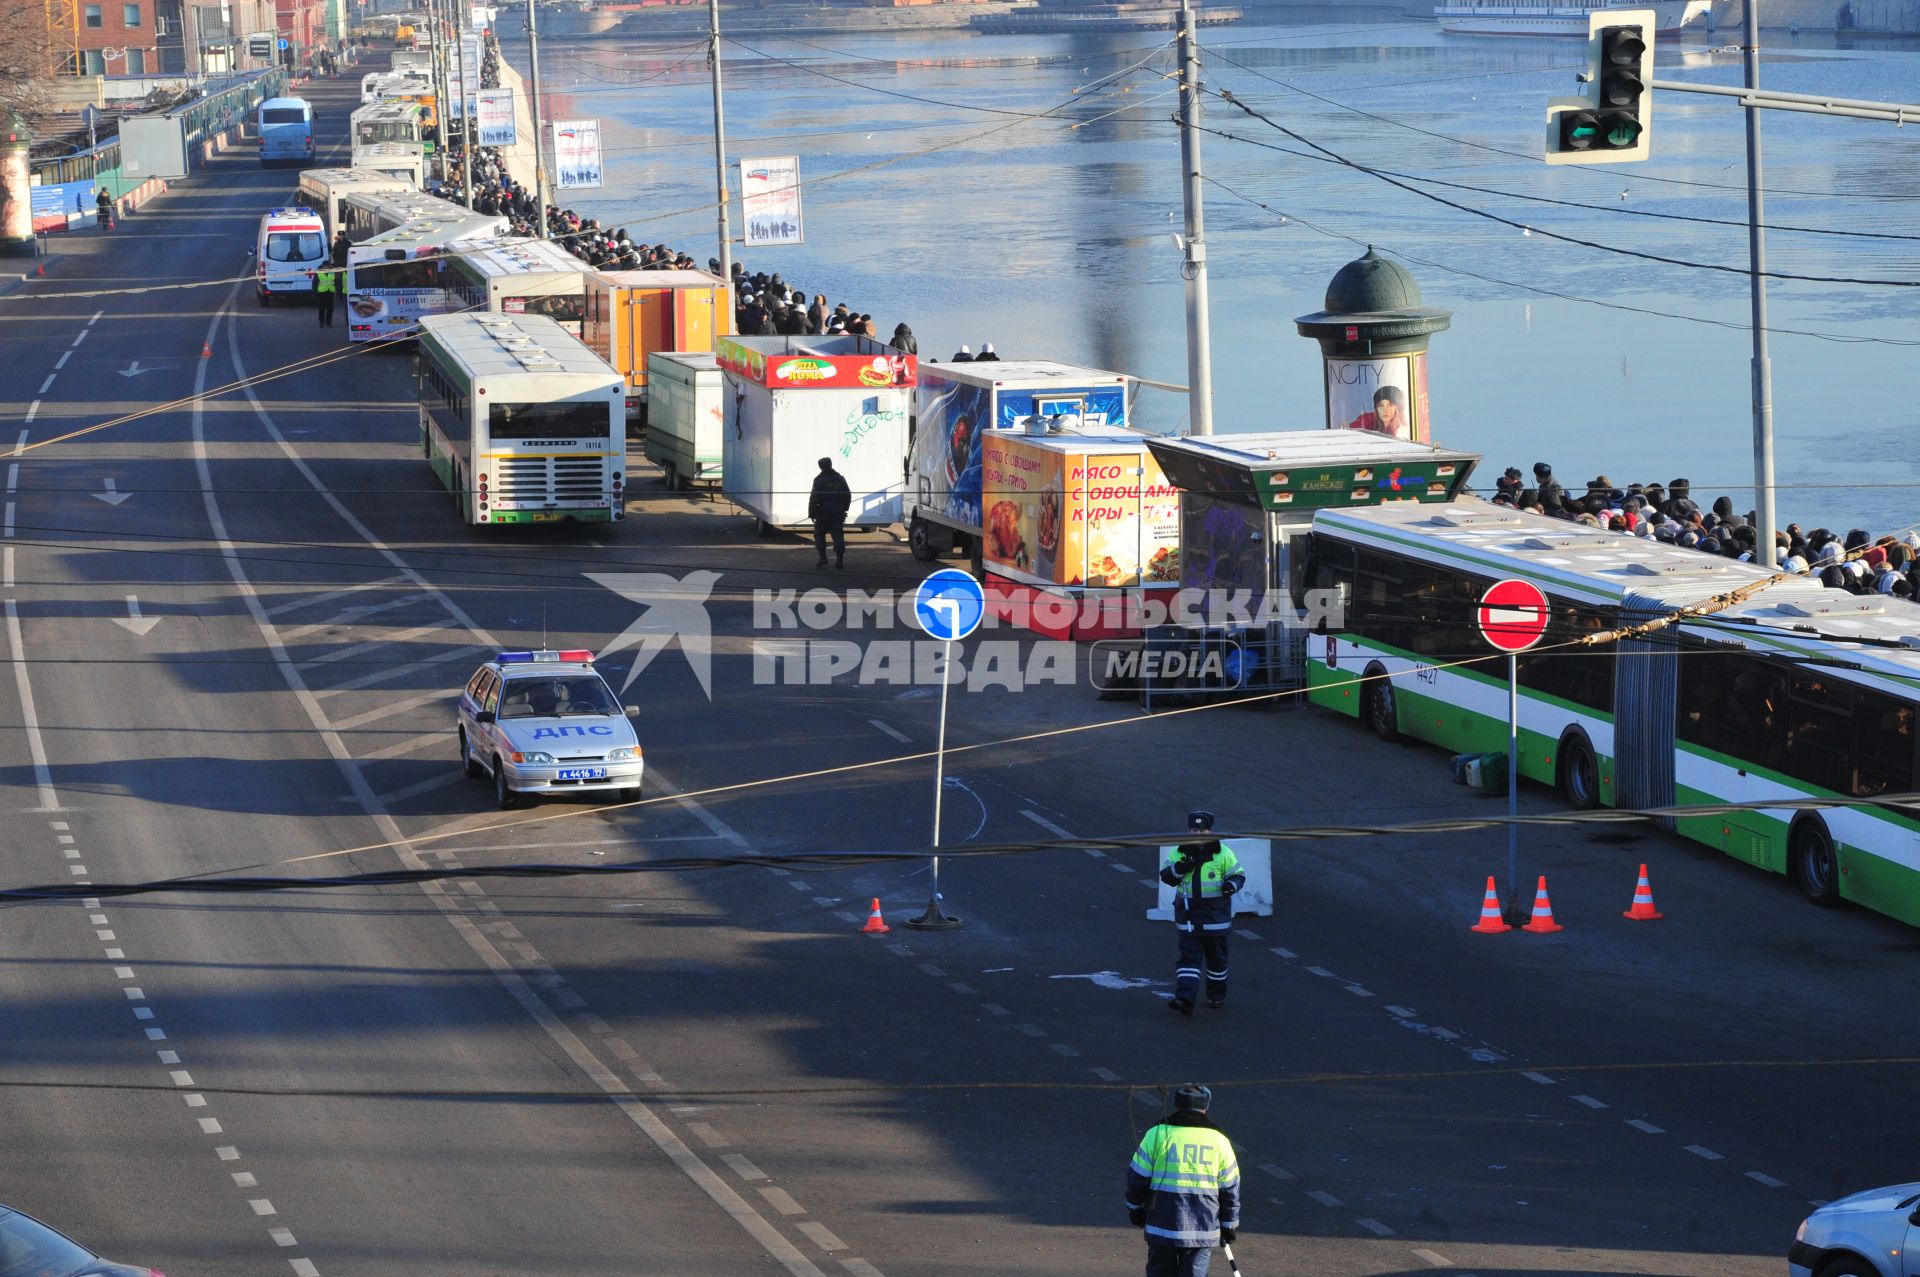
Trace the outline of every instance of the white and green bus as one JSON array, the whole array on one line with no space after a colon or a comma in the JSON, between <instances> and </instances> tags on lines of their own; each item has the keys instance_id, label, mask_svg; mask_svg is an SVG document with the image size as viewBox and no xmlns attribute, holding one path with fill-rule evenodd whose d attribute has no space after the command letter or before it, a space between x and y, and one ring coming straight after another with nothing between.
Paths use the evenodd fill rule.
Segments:
<instances>
[{"instance_id":1,"label":"white and green bus","mask_svg":"<svg viewBox=\"0 0 1920 1277\"><path fill-rule=\"evenodd\" d=\"M319 210L325 223L329 239L344 227L342 207L345 200L352 195L391 196L409 191L407 180L384 173L347 168L304 169L300 178L296 203Z\"/></svg>"},{"instance_id":2,"label":"white and green bus","mask_svg":"<svg viewBox=\"0 0 1920 1277\"><path fill-rule=\"evenodd\" d=\"M482 525L560 522L606 522L624 519L625 439L624 378L556 323L545 316L464 314L421 319L418 347L419 416L422 451L454 498L466 523Z\"/></svg>"},{"instance_id":3,"label":"white and green bus","mask_svg":"<svg viewBox=\"0 0 1920 1277\"><path fill-rule=\"evenodd\" d=\"M460 215L427 216L352 244L348 251L346 298L349 342L409 336L422 316L444 314L460 308L452 288L452 261L458 254L482 248L496 236L504 219L455 212ZM351 197L344 203L350 218L360 197Z\"/></svg>"},{"instance_id":4,"label":"white and green bus","mask_svg":"<svg viewBox=\"0 0 1920 1277\"><path fill-rule=\"evenodd\" d=\"M1399 505L1319 512L1312 523L1311 584L1340 591L1347 607L1341 629L1309 638L1310 700L1360 719L1381 737L1425 740L1459 753L1506 749L1506 666L1474 629L1479 597L1492 582L1511 577L1531 581L1549 597L1553 611L1542 644L1519 659L1519 772L1558 789L1571 806L1637 808L1815 798L1865 800L1825 810L1761 809L1677 820L1677 832L1751 864L1790 876L1807 897L1824 905L1847 899L1920 926L1920 807L1871 801L1917 791L1915 718L1920 706L1920 609L1902 600L1830 590L1808 577L1770 584L1742 603L1635 638L1584 649L1566 646L1579 637L1666 616L1768 578L1761 568L1654 541L1517 512L1472 499L1441 506Z\"/></svg>"},{"instance_id":5,"label":"white and green bus","mask_svg":"<svg viewBox=\"0 0 1920 1277\"><path fill-rule=\"evenodd\" d=\"M560 323L572 336L581 337L585 309L585 280L594 268L556 244L538 239L511 239L453 259L451 287L460 308L472 312L544 315Z\"/></svg>"}]
</instances>

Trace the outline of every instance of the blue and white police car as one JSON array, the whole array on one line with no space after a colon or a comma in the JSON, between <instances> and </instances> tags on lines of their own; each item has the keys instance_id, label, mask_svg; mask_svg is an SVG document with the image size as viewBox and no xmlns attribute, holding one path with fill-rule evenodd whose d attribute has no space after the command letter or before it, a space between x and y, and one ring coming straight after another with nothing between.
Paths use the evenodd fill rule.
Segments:
<instances>
[{"instance_id":1,"label":"blue and white police car","mask_svg":"<svg viewBox=\"0 0 1920 1277\"><path fill-rule=\"evenodd\" d=\"M1920 1263L1916 1263L1916 1248L1920 1248L1920 1182L1910 1182L1853 1194L1820 1206L1802 1222L1788 1251L1789 1277L1911 1277L1920 1272Z\"/></svg>"},{"instance_id":2,"label":"blue and white police car","mask_svg":"<svg viewBox=\"0 0 1920 1277\"><path fill-rule=\"evenodd\" d=\"M497 804L511 807L519 794L610 792L625 800L640 796L644 769L642 752L629 716L592 665L592 652L584 650L500 652L473 675L461 693L458 714L459 745L463 766L468 777L491 776Z\"/></svg>"}]
</instances>

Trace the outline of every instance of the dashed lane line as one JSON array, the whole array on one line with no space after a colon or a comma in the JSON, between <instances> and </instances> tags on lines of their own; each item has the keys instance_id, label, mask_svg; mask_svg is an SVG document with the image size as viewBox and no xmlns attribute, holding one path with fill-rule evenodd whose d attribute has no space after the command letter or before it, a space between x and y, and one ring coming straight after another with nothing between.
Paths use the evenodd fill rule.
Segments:
<instances>
[{"instance_id":1,"label":"dashed lane line","mask_svg":"<svg viewBox=\"0 0 1920 1277\"><path fill-rule=\"evenodd\" d=\"M1718 1161L1723 1160L1723 1155L1696 1144L1684 1145L1684 1150L1708 1161Z\"/></svg>"},{"instance_id":2,"label":"dashed lane line","mask_svg":"<svg viewBox=\"0 0 1920 1277\"><path fill-rule=\"evenodd\" d=\"M1394 1229L1375 1219L1368 1217L1356 1217L1354 1222L1376 1236L1387 1237L1397 1235Z\"/></svg>"},{"instance_id":3,"label":"dashed lane line","mask_svg":"<svg viewBox=\"0 0 1920 1277\"><path fill-rule=\"evenodd\" d=\"M1557 1084L1556 1080L1541 1073L1533 1071L1526 1071L1521 1073L1522 1077L1541 1085L1553 1085Z\"/></svg>"},{"instance_id":4,"label":"dashed lane line","mask_svg":"<svg viewBox=\"0 0 1920 1277\"><path fill-rule=\"evenodd\" d=\"M869 723L884 734L902 744L912 744L911 738L879 719L868 719Z\"/></svg>"},{"instance_id":5,"label":"dashed lane line","mask_svg":"<svg viewBox=\"0 0 1920 1277\"><path fill-rule=\"evenodd\" d=\"M1595 1110L1602 1110L1610 1107L1605 1103L1587 1094L1576 1094L1569 1097L1574 1101Z\"/></svg>"},{"instance_id":6,"label":"dashed lane line","mask_svg":"<svg viewBox=\"0 0 1920 1277\"><path fill-rule=\"evenodd\" d=\"M1425 1248L1414 1248L1411 1253L1433 1267L1448 1267L1452 1266L1450 1261L1433 1250Z\"/></svg>"},{"instance_id":7,"label":"dashed lane line","mask_svg":"<svg viewBox=\"0 0 1920 1277\"><path fill-rule=\"evenodd\" d=\"M1746 1171L1744 1176L1768 1188L1781 1188L1786 1187L1786 1183L1769 1175L1756 1171Z\"/></svg>"},{"instance_id":8,"label":"dashed lane line","mask_svg":"<svg viewBox=\"0 0 1920 1277\"><path fill-rule=\"evenodd\" d=\"M1645 1133L1653 1135L1660 1135L1665 1133L1664 1129L1642 1119L1627 1119L1626 1124Z\"/></svg>"}]
</instances>

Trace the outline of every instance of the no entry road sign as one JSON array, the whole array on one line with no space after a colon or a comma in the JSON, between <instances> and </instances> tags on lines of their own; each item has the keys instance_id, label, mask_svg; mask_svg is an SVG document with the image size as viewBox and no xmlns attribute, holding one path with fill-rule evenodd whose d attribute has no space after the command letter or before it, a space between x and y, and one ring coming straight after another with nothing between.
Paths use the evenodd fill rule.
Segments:
<instances>
[{"instance_id":1,"label":"no entry road sign","mask_svg":"<svg viewBox=\"0 0 1920 1277\"><path fill-rule=\"evenodd\" d=\"M1509 579L1496 582L1481 597L1476 620L1482 635L1491 646L1503 652L1521 652L1531 647L1543 637L1548 619L1548 600L1537 587L1524 580Z\"/></svg>"}]
</instances>

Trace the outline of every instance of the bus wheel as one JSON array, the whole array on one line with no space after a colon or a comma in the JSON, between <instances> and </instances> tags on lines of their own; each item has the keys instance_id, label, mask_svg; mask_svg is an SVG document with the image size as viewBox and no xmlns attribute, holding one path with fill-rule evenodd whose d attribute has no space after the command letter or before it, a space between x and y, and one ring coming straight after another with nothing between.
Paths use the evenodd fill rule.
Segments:
<instances>
[{"instance_id":1,"label":"bus wheel","mask_svg":"<svg viewBox=\"0 0 1920 1277\"><path fill-rule=\"evenodd\" d=\"M1600 805L1597 763L1591 747L1582 735L1574 734L1564 738L1560 749L1559 788L1566 805L1575 810L1588 810Z\"/></svg>"},{"instance_id":2,"label":"bus wheel","mask_svg":"<svg viewBox=\"0 0 1920 1277\"><path fill-rule=\"evenodd\" d=\"M1384 676L1385 670L1373 666L1367 674L1373 680L1367 687L1365 716L1367 724L1374 734L1383 741L1394 742L1402 739L1398 724L1396 699L1392 685Z\"/></svg>"},{"instance_id":3,"label":"bus wheel","mask_svg":"<svg viewBox=\"0 0 1920 1277\"><path fill-rule=\"evenodd\" d=\"M1837 854L1831 836L1823 822L1816 818L1803 821L1791 834L1789 854L1790 871L1797 886L1810 901L1820 906L1832 906L1839 902Z\"/></svg>"}]
</instances>

